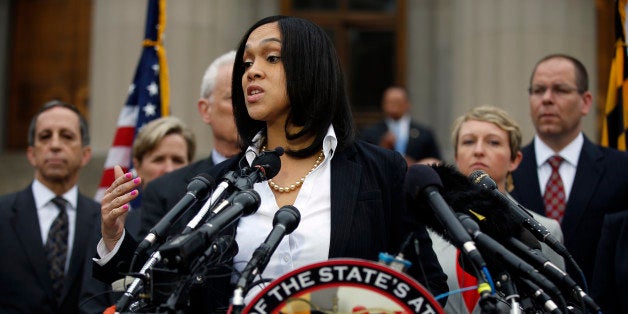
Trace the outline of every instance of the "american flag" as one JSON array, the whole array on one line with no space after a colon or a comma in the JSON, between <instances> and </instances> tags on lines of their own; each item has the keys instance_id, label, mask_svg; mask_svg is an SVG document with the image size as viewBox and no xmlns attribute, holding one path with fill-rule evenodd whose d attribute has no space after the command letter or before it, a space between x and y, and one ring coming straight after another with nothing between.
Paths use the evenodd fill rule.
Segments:
<instances>
[{"instance_id":1,"label":"american flag","mask_svg":"<svg viewBox=\"0 0 628 314\"><path fill-rule=\"evenodd\" d=\"M142 52L133 81L129 87L127 100L118 117L117 128L113 142L107 156L101 180L95 196L95 201L100 201L104 195L105 190L114 182L114 174L113 167L120 164L126 172L131 168L132 164L131 148L136 134L143 125L155 119L169 115L168 99L169 95L168 74L165 51L162 40L166 22L165 9L165 0L148 0L148 8Z\"/></svg>"}]
</instances>

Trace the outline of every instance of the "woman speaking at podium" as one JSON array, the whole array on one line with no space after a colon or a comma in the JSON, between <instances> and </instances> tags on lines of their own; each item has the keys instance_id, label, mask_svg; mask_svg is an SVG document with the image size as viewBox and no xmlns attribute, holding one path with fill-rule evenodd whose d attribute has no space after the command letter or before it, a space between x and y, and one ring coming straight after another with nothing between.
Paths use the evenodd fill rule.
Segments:
<instances>
[{"instance_id":1,"label":"woman speaking at podium","mask_svg":"<svg viewBox=\"0 0 628 314\"><path fill-rule=\"evenodd\" d=\"M423 225L407 214L403 186L407 166L401 154L356 140L353 119L345 89L344 78L333 43L322 28L305 19L282 16L271 16L258 21L244 35L238 47L233 71L232 98L235 119L242 145L243 153L216 166L210 172L211 177L220 178L230 170L236 170L243 156L249 164L260 151L283 147L286 153L281 156L281 169L273 179L254 184L253 189L261 196L261 203L256 213L242 218L225 232L234 233L239 249L232 262L236 275L244 268L251 255L271 230L274 213L283 205L293 205L301 211L301 221L298 227L280 242L261 278L274 279L296 268L316 262L342 257L377 260L379 252L397 252L401 244L411 231L415 232L420 248L420 258L413 251L405 255L414 263L408 272L435 295L447 291L446 278L431 247L431 242ZM211 307L226 307L231 291L229 277L211 279L212 289L205 289L204 301L211 300ZM110 225L124 212L120 208L102 204L103 227ZM114 184L123 187L130 180L121 175ZM123 195L126 189L114 187L109 191ZM254 288L249 291L248 300L259 290Z\"/></svg>"}]
</instances>

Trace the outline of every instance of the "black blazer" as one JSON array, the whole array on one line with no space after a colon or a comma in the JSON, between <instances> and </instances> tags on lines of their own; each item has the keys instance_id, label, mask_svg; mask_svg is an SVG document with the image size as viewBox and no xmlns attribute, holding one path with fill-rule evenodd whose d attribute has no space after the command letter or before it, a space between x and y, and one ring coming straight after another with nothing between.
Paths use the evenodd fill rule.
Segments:
<instances>
[{"instance_id":1,"label":"black blazer","mask_svg":"<svg viewBox=\"0 0 628 314\"><path fill-rule=\"evenodd\" d=\"M586 279L590 284L592 276L595 254L601 230L604 214L627 208L628 202L628 154L612 149L602 147L594 144L585 136L573 184L561 225L564 237L564 244L584 273ZM513 173L514 190L510 194L524 206L540 214L545 215L544 203L538 181L538 176L533 142L523 148L523 159L520 165ZM568 267L574 279L580 279L581 275L573 273Z\"/></svg>"},{"instance_id":2,"label":"black blazer","mask_svg":"<svg viewBox=\"0 0 628 314\"><path fill-rule=\"evenodd\" d=\"M81 287L84 262L88 256L86 252L88 248L97 245L90 242L90 236L99 220L100 205L91 199L81 194L78 196L74 243L69 268L65 279L62 303L58 305L53 295L52 285L49 275L32 189L30 185L26 189L12 194L5 195L0 197L0 251L2 255L0 259L0 310L4 313L78 313L79 293Z\"/></svg>"},{"instance_id":3,"label":"black blazer","mask_svg":"<svg viewBox=\"0 0 628 314\"><path fill-rule=\"evenodd\" d=\"M397 253L401 244L410 231L415 231L420 245L421 260L417 259L413 249L406 256L414 263L408 272L424 285L435 295L448 291L446 277L441 268L431 247L431 242L424 225L415 220L406 210L403 183L406 171L406 163L402 156L396 152L384 149L362 142L357 142L345 150L335 152L331 165L331 234L329 258L346 257L377 260L379 252ZM112 276L117 270L109 266L120 264L132 254L134 242L126 238L117 255L104 267L94 266L94 274L105 280L115 280L117 276ZM213 167L209 173L215 178L221 178L227 171L236 169L242 154ZM214 287L226 292L221 303L225 305L226 297L230 296L228 275L219 283L214 283ZM178 200L168 200L161 198L169 207ZM156 223L143 219L143 222L151 226ZM235 226L225 232L235 233ZM143 210L147 212L155 209L144 207ZM426 276L422 277L421 267ZM148 198L148 193L143 197Z\"/></svg>"},{"instance_id":4,"label":"black blazer","mask_svg":"<svg viewBox=\"0 0 628 314\"><path fill-rule=\"evenodd\" d=\"M628 274L628 211L610 214L605 217L596 257L596 261L591 288L591 295L602 309L604 313L628 313Z\"/></svg>"},{"instance_id":5,"label":"black blazer","mask_svg":"<svg viewBox=\"0 0 628 314\"><path fill-rule=\"evenodd\" d=\"M431 157L439 159L441 158L438 146L432 131L412 120L410 124L409 136L405 154L417 161L426 158ZM361 132L361 138L370 143L378 146L382 137L388 130L387 124L383 120L379 122Z\"/></svg>"}]
</instances>

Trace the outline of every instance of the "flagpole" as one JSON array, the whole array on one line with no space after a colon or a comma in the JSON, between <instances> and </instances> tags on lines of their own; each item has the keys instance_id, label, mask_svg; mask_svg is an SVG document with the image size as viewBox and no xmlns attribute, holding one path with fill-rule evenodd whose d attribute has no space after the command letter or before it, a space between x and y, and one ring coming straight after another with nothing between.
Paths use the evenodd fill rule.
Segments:
<instances>
[{"instance_id":1,"label":"flagpole","mask_svg":"<svg viewBox=\"0 0 628 314\"><path fill-rule=\"evenodd\" d=\"M117 165L121 166L126 172L132 168L132 144L139 129L145 124L160 117L169 115L169 80L166 53L163 43L166 24L166 0L148 0L144 38L142 42L142 51L133 80L128 90L128 97L118 117L116 133L106 159L102 176L94 199L100 202L107 188L112 184L115 179L113 168Z\"/></svg>"}]
</instances>

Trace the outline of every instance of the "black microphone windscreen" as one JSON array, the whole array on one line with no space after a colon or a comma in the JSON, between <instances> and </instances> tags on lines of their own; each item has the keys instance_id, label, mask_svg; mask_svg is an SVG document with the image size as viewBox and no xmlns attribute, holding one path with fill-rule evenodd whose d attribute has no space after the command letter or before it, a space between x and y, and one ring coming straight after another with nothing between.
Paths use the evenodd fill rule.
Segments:
<instances>
[{"instance_id":1,"label":"black microphone windscreen","mask_svg":"<svg viewBox=\"0 0 628 314\"><path fill-rule=\"evenodd\" d=\"M276 213L273 220L273 225L277 225L279 223L286 227L286 234L292 233L300 223L300 217L301 219L300 213L297 208L291 205L285 205L280 208Z\"/></svg>"},{"instance_id":2,"label":"black microphone windscreen","mask_svg":"<svg viewBox=\"0 0 628 314\"><path fill-rule=\"evenodd\" d=\"M420 222L429 227L434 231L449 240L445 229L434 213L427 200L421 191L430 185L438 188L442 188L442 183L437 173L431 168L425 165L416 164L409 167L405 177L404 186L406 193L406 204L412 215Z\"/></svg>"},{"instance_id":3,"label":"black microphone windscreen","mask_svg":"<svg viewBox=\"0 0 628 314\"><path fill-rule=\"evenodd\" d=\"M266 179L271 179L277 175L280 170L281 166L281 161L280 156L283 155L283 148L279 147L272 151L267 151L263 152L252 161L252 167L262 168Z\"/></svg>"},{"instance_id":4,"label":"black microphone windscreen","mask_svg":"<svg viewBox=\"0 0 628 314\"><path fill-rule=\"evenodd\" d=\"M277 147L276 147L274 151L277 156L281 156L283 155L285 151L283 147L279 146Z\"/></svg>"},{"instance_id":5,"label":"black microphone windscreen","mask_svg":"<svg viewBox=\"0 0 628 314\"><path fill-rule=\"evenodd\" d=\"M413 192L419 192L423 190L429 186L434 186L442 190L443 185L441 179L437 173L433 169L428 166L420 164L416 164L409 167L406 176L404 183L408 191Z\"/></svg>"},{"instance_id":6,"label":"black microphone windscreen","mask_svg":"<svg viewBox=\"0 0 628 314\"><path fill-rule=\"evenodd\" d=\"M442 193L443 197L455 212L465 213L475 219L483 232L498 240L519 236L522 231L521 219L513 213L507 209L508 205L505 200L494 195L491 190L488 190L472 183L470 179L450 165L441 164L432 166L443 182L443 188Z\"/></svg>"},{"instance_id":7,"label":"black microphone windscreen","mask_svg":"<svg viewBox=\"0 0 628 314\"><path fill-rule=\"evenodd\" d=\"M245 190L238 192L234 196L233 201L232 199L232 204L239 204L243 206L242 216L247 216L252 214L256 212L261 203L261 199L258 193L254 190L250 189L251 190Z\"/></svg>"},{"instance_id":8,"label":"black microphone windscreen","mask_svg":"<svg viewBox=\"0 0 628 314\"><path fill-rule=\"evenodd\" d=\"M187 186L187 191L191 192L197 196L199 192L203 192L200 194L205 194L205 192L210 190L214 186L215 182L214 178L210 175L205 173L200 173L190 180ZM205 195L200 195L202 199Z\"/></svg>"}]
</instances>

